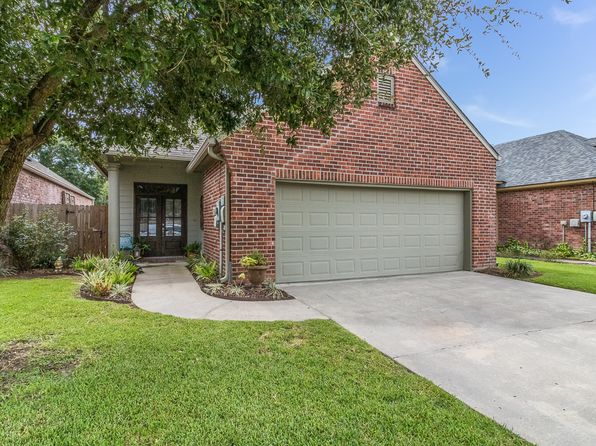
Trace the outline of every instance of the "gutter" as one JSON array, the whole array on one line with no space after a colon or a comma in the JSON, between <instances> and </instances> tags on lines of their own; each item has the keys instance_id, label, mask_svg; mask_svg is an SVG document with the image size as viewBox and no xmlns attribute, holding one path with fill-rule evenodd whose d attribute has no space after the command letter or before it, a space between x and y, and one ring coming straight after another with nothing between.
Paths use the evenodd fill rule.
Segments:
<instances>
[{"instance_id":1,"label":"gutter","mask_svg":"<svg viewBox=\"0 0 596 446\"><path fill-rule=\"evenodd\" d=\"M221 155L220 146L218 142L210 138L215 143L210 143L205 145L206 156L210 157L215 160L223 163L225 175L224 208L225 216L224 220L225 246L225 275L220 278L220 282L231 282L232 278L231 245L231 211L230 209L231 189L230 185L231 181L229 169L224 157ZM188 165L187 170L195 160L199 160L196 163L197 166L206 157L202 155L197 157ZM220 250L220 267L222 263L221 247ZM202 152L203 148L199 151Z\"/></svg>"},{"instance_id":2,"label":"gutter","mask_svg":"<svg viewBox=\"0 0 596 446\"><path fill-rule=\"evenodd\" d=\"M556 182L542 183L505 187L496 187L497 192L517 191L522 190L540 189L549 188L553 188L567 186L582 185L596 183L596 177L587 179L568 180Z\"/></svg>"},{"instance_id":3,"label":"gutter","mask_svg":"<svg viewBox=\"0 0 596 446\"><path fill-rule=\"evenodd\" d=\"M189 173L193 172L197 167L201 165L206 158L210 157L214 158L209 153L210 146L211 147L219 144L217 138L209 137L203 141L194 157L191 159L186 168L186 172ZM223 159L213 158L219 161L225 162Z\"/></svg>"}]
</instances>

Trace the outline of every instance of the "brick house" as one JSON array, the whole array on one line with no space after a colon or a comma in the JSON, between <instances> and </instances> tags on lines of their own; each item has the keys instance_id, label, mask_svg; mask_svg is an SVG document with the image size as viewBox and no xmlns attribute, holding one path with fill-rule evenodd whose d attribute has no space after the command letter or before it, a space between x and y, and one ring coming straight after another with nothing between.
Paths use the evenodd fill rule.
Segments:
<instances>
[{"instance_id":1,"label":"brick house","mask_svg":"<svg viewBox=\"0 0 596 446\"><path fill-rule=\"evenodd\" d=\"M499 243L505 243L508 238L514 238L541 247L550 247L564 241L569 243L576 248L580 248L587 236L585 223L572 224L572 219L578 219L582 210L596 211L596 138L589 139L566 131L556 131L495 146L502 159L497 163L498 237ZM592 240L596 240L596 225L592 226Z\"/></svg>"},{"instance_id":2,"label":"brick house","mask_svg":"<svg viewBox=\"0 0 596 446\"><path fill-rule=\"evenodd\" d=\"M86 193L45 166L38 162L32 159L27 159L17 179L17 182L11 199L11 203L50 204L62 204L93 205L95 200L92 196Z\"/></svg>"},{"instance_id":3,"label":"brick house","mask_svg":"<svg viewBox=\"0 0 596 446\"><path fill-rule=\"evenodd\" d=\"M221 138L205 137L197 147L176 149L167 154L156 151L144 158L130 158L111 151L106 156L109 186L110 244L115 250L123 233L146 238L156 256L181 254L184 243L202 241L205 255L220 262L222 273L239 274L239 258L257 248L270 260L269 274L279 282L292 282L421 273L483 268L495 265L496 225L496 152L426 70L415 60L411 65L379 77L373 88L376 93L361 106L341 116L329 138L308 127L299 131L297 146L288 146L285 136L277 133L271 120L262 123L263 131L256 135L246 128Z\"/></svg>"}]
</instances>

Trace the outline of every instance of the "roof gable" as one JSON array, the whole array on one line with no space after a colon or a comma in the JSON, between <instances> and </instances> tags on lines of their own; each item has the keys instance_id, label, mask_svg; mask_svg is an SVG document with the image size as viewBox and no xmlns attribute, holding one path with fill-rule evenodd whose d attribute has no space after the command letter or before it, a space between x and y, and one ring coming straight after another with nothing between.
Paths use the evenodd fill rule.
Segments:
<instances>
[{"instance_id":1,"label":"roof gable","mask_svg":"<svg viewBox=\"0 0 596 446\"><path fill-rule=\"evenodd\" d=\"M414 65L421 71L424 76L434 88L443 98L451 108L468 128L492 155L495 159L499 160L500 157L498 151L491 145L470 120L441 86L432 75L417 58L413 58Z\"/></svg>"}]
</instances>

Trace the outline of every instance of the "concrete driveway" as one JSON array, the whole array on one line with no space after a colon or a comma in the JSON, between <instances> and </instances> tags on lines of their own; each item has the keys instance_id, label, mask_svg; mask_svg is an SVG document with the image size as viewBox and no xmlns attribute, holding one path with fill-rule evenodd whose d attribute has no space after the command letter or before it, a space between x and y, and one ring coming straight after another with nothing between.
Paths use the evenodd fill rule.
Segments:
<instances>
[{"instance_id":1,"label":"concrete driveway","mask_svg":"<svg viewBox=\"0 0 596 446\"><path fill-rule=\"evenodd\" d=\"M428 275L334 282L288 285L283 287L306 304L313 307L416 373L425 377L474 408L508 427L530 441L547 445L593 445L596 441L596 295L578 292L469 272L457 272Z\"/></svg>"}]
</instances>

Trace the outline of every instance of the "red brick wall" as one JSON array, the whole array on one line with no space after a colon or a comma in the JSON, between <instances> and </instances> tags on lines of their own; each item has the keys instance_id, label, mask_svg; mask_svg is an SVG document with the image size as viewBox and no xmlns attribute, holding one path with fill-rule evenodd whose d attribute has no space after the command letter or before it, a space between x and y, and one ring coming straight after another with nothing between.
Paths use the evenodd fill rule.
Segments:
<instances>
[{"instance_id":1,"label":"red brick wall","mask_svg":"<svg viewBox=\"0 0 596 446\"><path fill-rule=\"evenodd\" d=\"M62 204L62 192L65 191L75 196L75 205L92 205L93 201L90 199L45 179L28 171L23 169L20 173L15 187L11 201L13 203L50 204Z\"/></svg>"},{"instance_id":2,"label":"red brick wall","mask_svg":"<svg viewBox=\"0 0 596 446\"><path fill-rule=\"evenodd\" d=\"M498 237L499 243L505 243L508 238L512 237L539 247L550 247L562 242L562 229L559 221L579 217L579 210L596 210L596 183L591 184L527 190L509 191L504 190L498 192ZM566 241L576 248L581 248L584 237L583 223L581 228L566 228ZM596 224L592 236L596 241Z\"/></svg>"},{"instance_id":3,"label":"red brick wall","mask_svg":"<svg viewBox=\"0 0 596 446\"><path fill-rule=\"evenodd\" d=\"M495 159L460 119L415 66L402 69L396 76L396 107L379 107L373 98L362 106L339 118L331 137L325 137L313 129L304 129L298 134L298 147L288 147L283 136L276 133L273 123L265 122L266 131L264 137L257 138L248 130L237 132L222 142L222 150L232 173L232 234L232 259L237 273L239 259L253 249L260 249L275 266L275 188L277 179L296 179L354 183L403 185L469 189L473 191L473 268L491 267L495 263L496 223Z\"/></svg>"},{"instance_id":4,"label":"red brick wall","mask_svg":"<svg viewBox=\"0 0 596 446\"><path fill-rule=\"evenodd\" d=\"M214 225L213 209L217 201L225 193L225 169L223 163L218 162L211 165L203 174L203 208L201 211L204 219L203 240L203 251L205 256L211 260L219 261L219 231Z\"/></svg>"}]
</instances>

